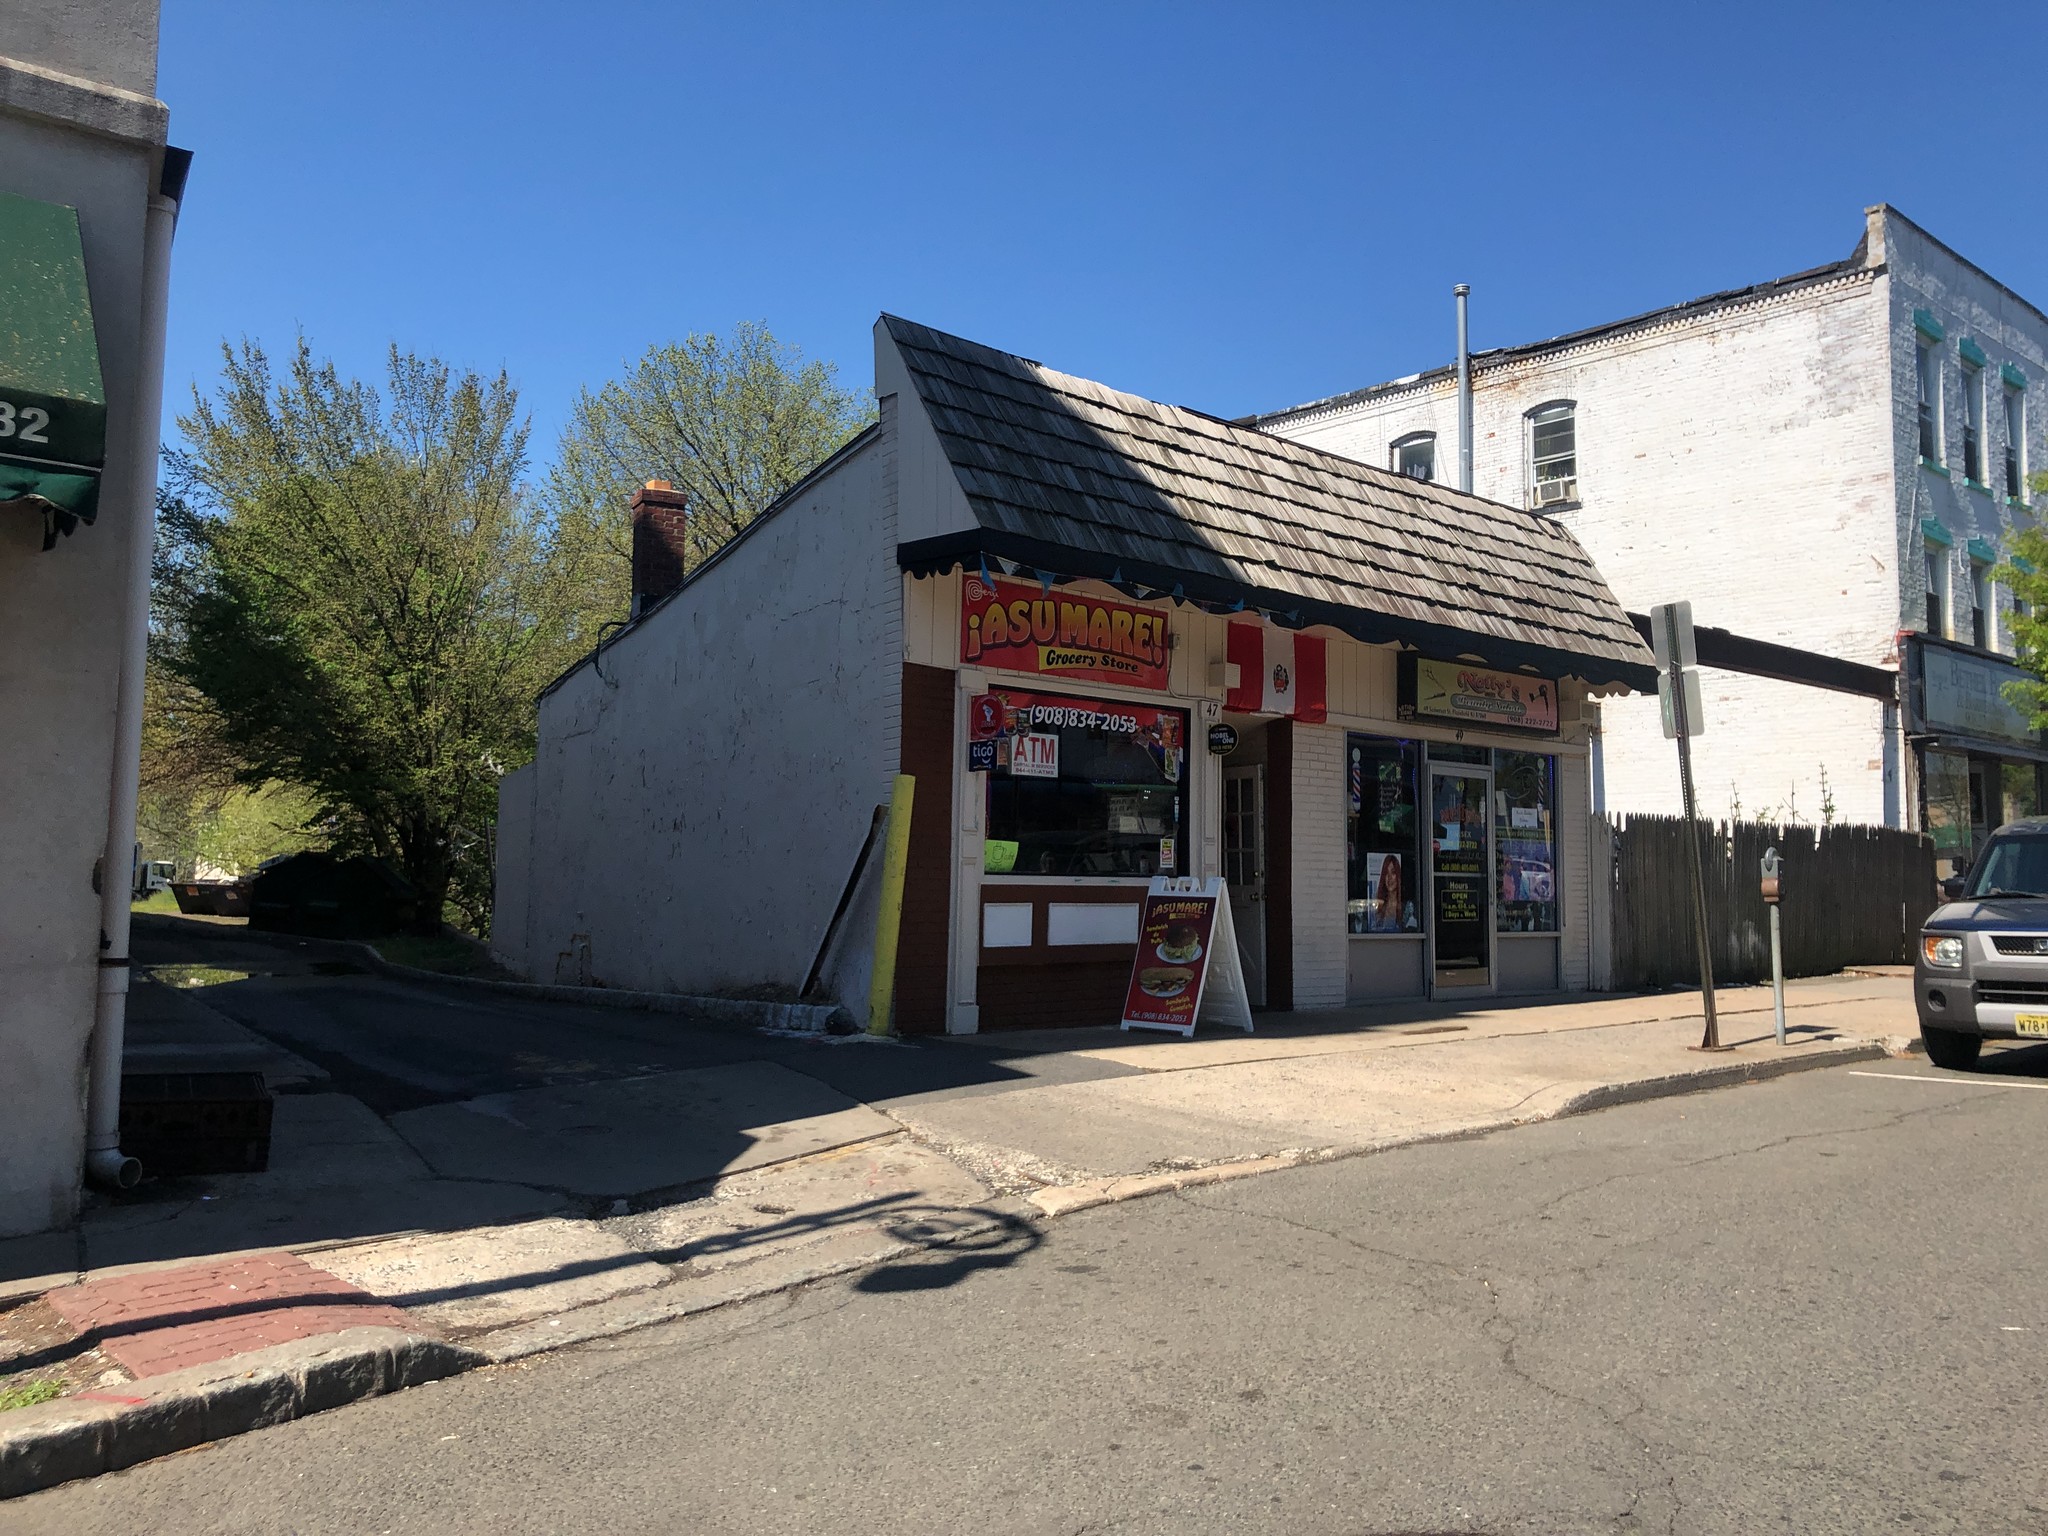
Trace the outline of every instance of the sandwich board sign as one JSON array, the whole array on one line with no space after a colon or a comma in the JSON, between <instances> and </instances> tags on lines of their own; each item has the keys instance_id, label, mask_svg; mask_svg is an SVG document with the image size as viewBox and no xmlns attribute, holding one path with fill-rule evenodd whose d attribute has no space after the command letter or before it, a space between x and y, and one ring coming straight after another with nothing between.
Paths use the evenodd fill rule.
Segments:
<instances>
[{"instance_id":1,"label":"sandwich board sign","mask_svg":"<svg viewBox=\"0 0 2048 1536\"><path fill-rule=\"evenodd\" d=\"M1139 939L1120 1028L1167 1030L1192 1038L1198 1022L1232 1026L1251 1032L1254 1028L1226 890L1222 879L1162 876L1152 879L1141 911Z\"/></svg>"}]
</instances>

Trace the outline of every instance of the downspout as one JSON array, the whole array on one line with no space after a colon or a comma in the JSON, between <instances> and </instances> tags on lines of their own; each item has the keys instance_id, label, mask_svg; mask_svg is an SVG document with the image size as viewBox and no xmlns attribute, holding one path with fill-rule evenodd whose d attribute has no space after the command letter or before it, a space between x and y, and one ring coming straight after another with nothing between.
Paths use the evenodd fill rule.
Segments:
<instances>
[{"instance_id":1,"label":"downspout","mask_svg":"<svg viewBox=\"0 0 2048 1536\"><path fill-rule=\"evenodd\" d=\"M1458 489L1469 494L1473 488L1473 425L1468 324L1468 300L1470 286L1459 282L1454 287L1457 324L1458 477Z\"/></svg>"},{"instance_id":2,"label":"downspout","mask_svg":"<svg viewBox=\"0 0 2048 1536\"><path fill-rule=\"evenodd\" d=\"M90 1059L85 1170L90 1180L107 1188L131 1189L142 1176L139 1161L120 1150L119 1127L126 1004L129 990L132 885L161 420L171 248L187 156L169 149L162 189L150 199L145 226L139 348L128 455L132 473L127 580L122 617L123 629L106 841L100 872L101 931L96 1012Z\"/></svg>"}]
</instances>

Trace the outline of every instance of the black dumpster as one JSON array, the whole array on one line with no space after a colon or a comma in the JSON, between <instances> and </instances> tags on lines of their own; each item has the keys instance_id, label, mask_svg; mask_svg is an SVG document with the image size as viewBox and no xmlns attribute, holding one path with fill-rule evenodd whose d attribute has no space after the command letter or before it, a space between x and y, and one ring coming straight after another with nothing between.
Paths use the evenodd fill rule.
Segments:
<instances>
[{"instance_id":1,"label":"black dumpster","mask_svg":"<svg viewBox=\"0 0 2048 1536\"><path fill-rule=\"evenodd\" d=\"M318 850L284 856L261 867L249 882L249 922L252 927L274 931L332 937L370 937L399 930L413 923L419 900L407 881L382 861L364 856L344 857Z\"/></svg>"}]
</instances>

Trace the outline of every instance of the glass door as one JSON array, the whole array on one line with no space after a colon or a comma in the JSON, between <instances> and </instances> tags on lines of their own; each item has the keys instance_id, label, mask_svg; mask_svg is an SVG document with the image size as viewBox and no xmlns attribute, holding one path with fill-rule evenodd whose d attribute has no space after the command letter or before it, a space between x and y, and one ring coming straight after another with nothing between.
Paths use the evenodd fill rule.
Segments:
<instances>
[{"instance_id":1,"label":"glass door","mask_svg":"<svg viewBox=\"0 0 2048 1536\"><path fill-rule=\"evenodd\" d=\"M1492 859L1490 845L1491 774L1487 770L1459 765L1433 768L1431 775L1430 892L1433 966L1436 989L1491 989L1493 981Z\"/></svg>"}]
</instances>

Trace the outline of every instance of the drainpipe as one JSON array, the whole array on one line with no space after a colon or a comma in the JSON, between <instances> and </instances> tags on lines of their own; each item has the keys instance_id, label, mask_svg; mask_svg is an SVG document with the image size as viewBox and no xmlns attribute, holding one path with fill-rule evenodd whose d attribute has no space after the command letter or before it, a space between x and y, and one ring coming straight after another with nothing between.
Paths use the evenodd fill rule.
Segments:
<instances>
[{"instance_id":1,"label":"drainpipe","mask_svg":"<svg viewBox=\"0 0 2048 1536\"><path fill-rule=\"evenodd\" d=\"M128 559L107 834L100 875L101 931L96 1016L91 1048L85 1169L91 1181L108 1188L130 1189L141 1179L140 1163L120 1150L119 1123L126 1005L130 978L130 913L159 452L171 246L179 203L161 191L150 199L145 228L139 349L128 452L132 475L128 528Z\"/></svg>"},{"instance_id":2,"label":"drainpipe","mask_svg":"<svg viewBox=\"0 0 2048 1536\"><path fill-rule=\"evenodd\" d=\"M1470 286L1459 282L1454 287L1457 322L1458 471L1458 489L1469 494L1473 488L1473 427L1468 324L1468 300Z\"/></svg>"}]
</instances>

